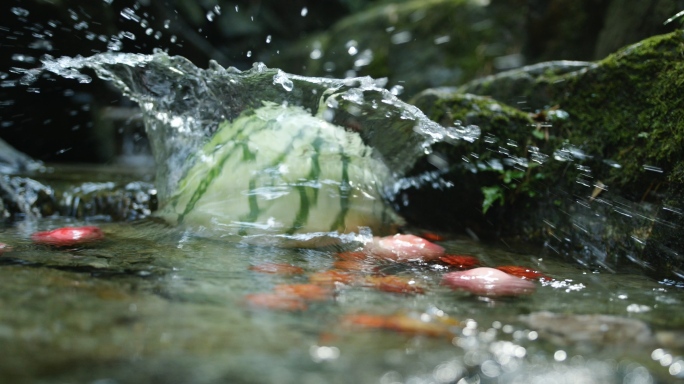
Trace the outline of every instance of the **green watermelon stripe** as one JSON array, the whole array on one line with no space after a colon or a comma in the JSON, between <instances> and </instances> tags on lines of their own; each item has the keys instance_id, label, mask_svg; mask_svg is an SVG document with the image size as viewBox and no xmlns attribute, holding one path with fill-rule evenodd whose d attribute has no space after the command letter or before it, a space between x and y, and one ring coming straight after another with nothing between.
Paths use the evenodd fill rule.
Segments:
<instances>
[{"instance_id":1,"label":"green watermelon stripe","mask_svg":"<svg viewBox=\"0 0 684 384\"><path fill-rule=\"evenodd\" d=\"M317 204L319 188L315 186L311 187L306 187L302 185L298 185L296 188L300 196L300 205L299 210L292 225L286 233L288 234L292 234L305 225L308 221L310 210L310 206ZM307 178L308 181L318 182L321 172L319 160L321 147L323 143L323 140L320 135L322 130L318 129L316 138L313 140L312 145L314 152L311 157L312 162L310 172ZM313 201L310 201L306 192L307 188L312 189L313 195Z\"/></svg>"},{"instance_id":2,"label":"green watermelon stripe","mask_svg":"<svg viewBox=\"0 0 684 384\"><path fill-rule=\"evenodd\" d=\"M340 210L331 228L331 231L340 230L344 230L345 219L349 209L349 196L351 191L351 187L349 182L348 167L351 158L345 154L341 147L340 147L342 166L341 182L339 187L340 199Z\"/></svg>"},{"instance_id":3,"label":"green watermelon stripe","mask_svg":"<svg viewBox=\"0 0 684 384\"><path fill-rule=\"evenodd\" d=\"M314 153L311 158L312 161L310 173L307 180L317 182L319 181L321 171L320 166L320 152L323 140L320 136L320 129L319 134L316 138L312 143L314 149ZM314 187L313 190L313 206L317 205L319 189Z\"/></svg>"},{"instance_id":4,"label":"green watermelon stripe","mask_svg":"<svg viewBox=\"0 0 684 384\"><path fill-rule=\"evenodd\" d=\"M261 211L258 205L257 196L253 191L256 189L256 182L253 178L249 182L248 206L250 210L249 214L240 219L241 221L248 222L255 222L259 215L260 215ZM239 229L238 234L242 236L247 235L247 229L244 225Z\"/></svg>"},{"instance_id":5,"label":"green watermelon stripe","mask_svg":"<svg viewBox=\"0 0 684 384\"><path fill-rule=\"evenodd\" d=\"M258 206L257 197L254 192L256 188L256 180L254 175L249 181L248 198L248 202L250 209L250 213L239 220L248 223L252 223L256 221L261 213L261 211ZM303 136L303 132L300 131L297 135L294 136L288 144L285 151L273 160L268 166L261 170L260 174L266 169L273 167L283 162L284 159L290 154L294 147L294 142ZM243 236L247 234L247 226L243 226L239 229L238 234ZM307 198L306 207L306 215L305 219L308 218L308 200ZM275 127L281 128L276 125L271 127L272 129ZM300 206L300 212L304 207Z\"/></svg>"},{"instance_id":6,"label":"green watermelon stripe","mask_svg":"<svg viewBox=\"0 0 684 384\"><path fill-rule=\"evenodd\" d=\"M309 201L308 197L306 193L306 187L299 185L296 187L300 197L300 205L299 210L291 227L286 232L286 234L292 234L305 225L308 219L309 215Z\"/></svg>"},{"instance_id":7,"label":"green watermelon stripe","mask_svg":"<svg viewBox=\"0 0 684 384\"><path fill-rule=\"evenodd\" d=\"M197 188L186 205L184 211L178 217L178 223L181 224L185 216L190 213L209 187L220 173L222 172L224 164L234 153L240 146L243 150L243 159L247 160L254 160L255 156L253 154L251 159L245 157L247 156L245 151L249 152L247 145L244 141L239 142L235 142L233 147L221 158L218 164L211 168L211 169L199 184ZM236 137L240 135L250 128L248 124L236 133ZM205 152L209 152L207 150L205 146Z\"/></svg>"}]
</instances>

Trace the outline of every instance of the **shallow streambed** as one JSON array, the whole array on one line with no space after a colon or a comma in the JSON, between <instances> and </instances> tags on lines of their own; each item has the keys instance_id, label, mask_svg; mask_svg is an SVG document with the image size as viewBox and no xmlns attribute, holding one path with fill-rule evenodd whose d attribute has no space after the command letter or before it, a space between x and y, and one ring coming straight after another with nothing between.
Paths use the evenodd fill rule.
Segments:
<instances>
[{"instance_id":1,"label":"shallow streambed","mask_svg":"<svg viewBox=\"0 0 684 384\"><path fill-rule=\"evenodd\" d=\"M75 249L58 249L32 244L30 236L34 231L87 223L63 218L20 221L0 228L0 241L13 247L0 256L0 346L0 382L87 383L395 383L559 382L634 383L671 382L684 377L684 343L683 286L671 281L655 281L640 274L612 274L583 268L574 263L543 256L542 250L521 254L455 237L439 243L451 254L473 255L485 266L521 265L542 271L553 279L537 282L537 292L527 297L490 299L454 291L440 284L442 274L454 268L439 264L375 262L364 271L347 270L355 282L330 286L332 294L320 301L308 301L305 310L264 309L248 304L248 294L271 292L278 284L308 283L314 273L346 266L333 249L305 250L251 246L198 237L153 220L119 223L98 222L106 237L104 241ZM368 283L369 276L396 275L414 282L423 292L385 292ZM304 270L297 274L268 274L252 269L266 263L290 264ZM372 322L383 314L402 325L378 327Z\"/></svg>"}]
</instances>

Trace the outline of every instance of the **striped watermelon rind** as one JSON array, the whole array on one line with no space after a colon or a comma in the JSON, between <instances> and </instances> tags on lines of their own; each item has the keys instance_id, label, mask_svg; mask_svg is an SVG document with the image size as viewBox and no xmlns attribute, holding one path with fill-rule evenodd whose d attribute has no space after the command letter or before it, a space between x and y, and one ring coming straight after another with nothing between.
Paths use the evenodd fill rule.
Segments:
<instances>
[{"instance_id":1,"label":"striped watermelon rind","mask_svg":"<svg viewBox=\"0 0 684 384\"><path fill-rule=\"evenodd\" d=\"M241 115L232 122L222 122L213 138L190 160L195 162L159 214L171 223L209 229L242 236L258 234L291 234L321 232L355 233L362 227L370 227L375 233L389 231L400 219L385 202L380 192L391 179L390 171L382 162L374 157L372 148L365 145L359 135L329 123L296 106L284 106L264 101L263 107Z\"/></svg>"}]
</instances>

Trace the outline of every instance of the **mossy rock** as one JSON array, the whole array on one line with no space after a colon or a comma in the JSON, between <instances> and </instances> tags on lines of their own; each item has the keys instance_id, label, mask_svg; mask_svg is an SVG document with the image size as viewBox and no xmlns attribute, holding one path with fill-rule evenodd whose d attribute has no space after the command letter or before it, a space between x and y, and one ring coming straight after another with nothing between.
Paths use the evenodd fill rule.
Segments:
<instances>
[{"instance_id":1,"label":"mossy rock","mask_svg":"<svg viewBox=\"0 0 684 384\"><path fill-rule=\"evenodd\" d=\"M667 227L682 231L681 213L676 202L684 201L682 177L674 169L681 169L684 156L684 112L681 88L684 77L684 33L678 31L665 35L657 36L624 48L596 63L559 63L536 66L485 78L454 89L424 91L412 101L436 121L444 123L452 119L478 124L482 130L482 138L472 144L463 143L442 152L450 166L447 178L473 180L463 160L463 153L472 153L489 166L479 167L477 174L499 173L499 179L479 175L474 186L467 185L465 189L481 189L479 201L503 203L496 216L487 215L496 230L558 243L554 250L614 269L623 255L660 275L671 275L671 269L684 266L679 257L684 251L672 235L662 234L658 240L650 239L654 224L664 220ZM652 251L646 259L643 250L655 241L665 244L676 254L666 262ZM673 207L676 216L661 219L663 207ZM545 156L542 166L534 166L534 156ZM495 100L507 101L518 108L508 107ZM481 97L466 95L462 92L477 92ZM491 105L501 105L500 109L492 111ZM567 71L571 65L582 69ZM464 109L464 100L471 104ZM520 166L526 159L528 166Z\"/></svg>"}]
</instances>

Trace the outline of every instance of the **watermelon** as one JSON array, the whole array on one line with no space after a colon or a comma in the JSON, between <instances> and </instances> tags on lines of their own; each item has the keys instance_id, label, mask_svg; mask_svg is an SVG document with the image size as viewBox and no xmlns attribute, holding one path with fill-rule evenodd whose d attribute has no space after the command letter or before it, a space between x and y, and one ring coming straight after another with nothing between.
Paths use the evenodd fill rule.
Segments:
<instances>
[{"instance_id":1,"label":"watermelon","mask_svg":"<svg viewBox=\"0 0 684 384\"><path fill-rule=\"evenodd\" d=\"M357 232L363 227L368 227L375 233L386 233L401 221L383 199L382 191L392 180L391 173L385 164L375 156L371 147L365 145L358 134L332 124L299 107L264 102L262 107L245 112L234 120L222 122L211 140L189 160L194 163L158 214L171 223L240 236L271 234L288 235L308 233L344 233Z\"/></svg>"}]
</instances>

